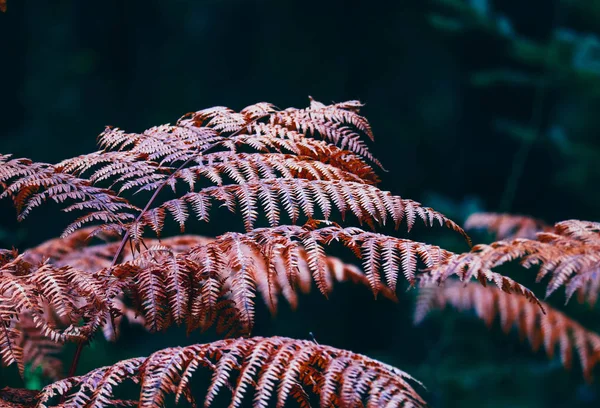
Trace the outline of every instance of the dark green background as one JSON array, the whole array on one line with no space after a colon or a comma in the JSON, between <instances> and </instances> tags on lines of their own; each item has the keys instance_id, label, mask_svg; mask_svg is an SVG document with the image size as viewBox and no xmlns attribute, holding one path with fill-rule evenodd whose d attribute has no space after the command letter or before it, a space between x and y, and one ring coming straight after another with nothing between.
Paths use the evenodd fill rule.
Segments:
<instances>
[{"instance_id":1,"label":"dark green background","mask_svg":"<svg viewBox=\"0 0 600 408\"><path fill-rule=\"evenodd\" d=\"M377 137L372 149L388 171L381 173L384 188L434 207L460 222L472 211L506 211L533 215L551 222L571 218L600 220L600 145L598 111L600 104L599 46L590 50L582 64L580 56L600 30L600 3L592 0L466 1L457 0L343 1L200 0L196 1L40 1L8 0L8 12L0 16L0 152L52 162L95 150L95 137L108 124L136 132L161 123L173 123L186 112L222 104L236 109L265 100L281 107L308 105L308 94L325 103L360 98ZM261 309L256 334L277 334L308 338L312 331L319 342L364 353L399 366L423 381L429 389L422 393L433 406L600 407L600 385L584 383L577 366L570 374L540 353L534 353L513 334L506 336L467 315L460 316L450 311L433 316L417 329L410 322L414 292L401 293L398 306L385 301L374 302L365 288L340 286L329 302L316 294L303 298L298 313L283 310L274 321ZM0 245L24 249L58 234L70 219L49 204L18 225L9 202L0 202ZM81 371L171 345L208 341L215 336L195 333L187 340L179 331L150 337L134 330L116 346L99 342L84 353ZM455 236L440 228L429 231L419 229L410 236L459 251L468 249ZM190 231L210 235L240 227L238 218L226 216ZM566 311L591 329L600 329L597 311L570 303ZM530 285L532 272L515 271L514 277ZM11 381L15 371L1 370L0 384ZM562 294L556 294L552 301L562 306Z\"/></svg>"}]
</instances>

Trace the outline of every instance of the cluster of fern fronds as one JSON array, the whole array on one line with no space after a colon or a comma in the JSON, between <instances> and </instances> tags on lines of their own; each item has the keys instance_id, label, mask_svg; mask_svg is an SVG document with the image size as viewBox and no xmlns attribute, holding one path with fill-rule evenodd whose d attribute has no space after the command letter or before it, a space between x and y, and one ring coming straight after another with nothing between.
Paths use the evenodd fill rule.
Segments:
<instances>
[{"instance_id":1,"label":"cluster of fern fronds","mask_svg":"<svg viewBox=\"0 0 600 408\"><path fill-rule=\"evenodd\" d=\"M465 280L514 261L524 268L538 268L537 283L550 276L546 288L546 297L560 288L565 288L567 301L576 293L579 302L595 306L600 288L600 223L577 220L566 220L551 226L539 220L524 216L489 213L478 213L472 215L464 224L469 228L485 229L503 240L474 246L470 252L453 255L443 264L433 268L428 277L433 282L445 282L448 276L456 275ZM505 332L515 326L521 338L526 337L534 350L544 347L548 356L552 357L558 344L562 363L566 368L572 365L574 349L579 357L581 368L586 379L591 382L593 369L600 361L600 336L584 327L547 303L542 303L542 308L534 307L521 299L492 288L471 285L463 286L452 282L438 287L434 285L420 292L415 313L415 321L419 322L433 309L450 305L460 310L474 309L478 317L491 325L497 315Z\"/></svg>"},{"instance_id":2,"label":"cluster of fern fronds","mask_svg":"<svg viewBox=\"0 0 600 408\"><path fill-rule=\"evenodd\" d=\"M20 220L49 199L64 206L64 211L82 213L65 230L63 236L21 253L14 250L0 250L0 352L3 365L16 364L22 374L26 365L41 365L49 377L59 378L64 372L56 356L65 342L76 342L78 351L67 377L45 388L35 399L39 406L163 405L168 393L195 403L189 377L201 366L214 373L205 401L208 406L223 388L231 391L231 406L240 406L245 395L252 394L254 406L266 406L273 398L280 407L291 397L307 407L316 395L321 406L424 406L405 373L367 357L305 341L280 338L251 338L257 296L274 313L283 299L296 308L299 292L307 292L313 284L327 297L336 281L349 280L366 285L374 294L394 298L400 275L412 286L442 284L451 278L495 283L507 298L528 304L529 316L543 316L543 306L529 289L490 269L510 258L524 257L525 266L542 263L541 276L553 272L552 289L568 282L567 289L592 298L598 281L593 274L594 223L565 222L529 241L511 241L500 254L501 244L475 247L471 253L457 255L433 245L377 233L379 225L406 223L409 231L418 220L429 226L439 223L469 239L461 227L437 211L379 189L375 169L380 165L370 152L365 139L374 138L369 122L359 114L360 103L353 101L326 106L313 100L308 108L279 110L267 103L257 103L238 112L220 106L185 115L174 125L157 126L137 135L109 127L99 136L100 151L50 164L0 155L0 198L12 198ZM98 331L115 341L123 317L152 331L164 330L173 325L185 325L188 331L213 328L234 340L163 350L149 357L126 360L79 377L74 375L79 353ZM214 204L241 215L245 232L228 232L215 238L188 235L160 238L172 220L182 232L191 219L208 222ZM330 244L345 247L361 261L362 269L326 255ZM136 400L118 399L116 389L127 380L139 384L140 392ZM483 286L478 289L462 288L450 283L441 290L457 290L467 296L477 290L491 299L503 298ZM369 230L342 225L349 216ZM562 333L579 333L578 327L561 325ZM556 263L555 252L571 254ZM92 238L105 240L94 244Z\"/></svg>"}]
</instances>

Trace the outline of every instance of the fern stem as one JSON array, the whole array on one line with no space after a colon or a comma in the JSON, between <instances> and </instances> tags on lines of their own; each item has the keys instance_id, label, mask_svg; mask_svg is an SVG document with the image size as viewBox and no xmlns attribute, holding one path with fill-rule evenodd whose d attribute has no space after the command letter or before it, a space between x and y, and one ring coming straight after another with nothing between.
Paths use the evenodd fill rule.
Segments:
<instances>
[{"instance_id":1,"label":"fern stem","mask_svg":"<svg viewBox=\"0 0 600 408\"><path fill-rule=\"evenodd\" d=\"M69 370L68 377L73 377L75 374L77 368L78 362L80 358L84 343L85 342L81 341L78 344L72 363Z\"/></svg>"},{"instance_id":2,"label":"fern stem","mask_svg":"<svg viewBox=\"0 0 600 408\"><path fill-rule=\"evenodd\" d=\"M176 174L189 164L191 163L194 158L202 153L199 149L196 154L185 161L160 184L135 220L134 224L139 222L143 216L154 202L158 195L171 179ZM127 230L113 258L111 266L115 265L118 258L123 250L126 243L130 236L130 231ZM246 124L245 128L246 128L269 115L268 114L256 118ZM230 137L234 136L244 129L244 128L232 133ZM216 146L215 144L209 148Z\"/></svg>"},{"instance_id":3,"label":"fern stem","mask_svg":"<svg viewBox=\"0 0 600 408\"><path fill-rule=\"evenodd\" d=\"M198 155L194 155L185 161L170 175L160 184L133 223L138 223L154 202L158 195L167 184L172 177L190 163ZM130 230L126 230L124 235L114 256L111 263L111 267L115 265L127 242L130 241ZM82 350L84 346L83 342L79 342L78 346L70 368L68 377L74 376ZM246 127L268 116L270 115L264 115L254 119L246 125ZM243 128L229 135L233 136L239 133ZM196 154L201 154L200 149ZM114 321L113 323L113 330L114 328Z\"/></svg>"},{"instance_id":4,"label":"fern stem","mask_svg":"<svg viewBox=\"0 0 600 408\"><path fill-rule=\"evenodd\" d=\"M190 163L196 156L196 154L185 161L168 177L160 184L133 223L138 223L156 199L158 195L167 184L172 177ZM126 230L124 235L111 262L111 267L115 265L126 244L130 239L130 230ZM81 341L78 346L70 368L68 377L74 376L84 344ZM264 115L254 119L247 124L246 128L252 124L270 115ZM239 133L243 128L229 135L233 136ZM202 153L199 149L197 153L198 154ZM114 321L113 323L113 329L114 327Z\"/></svg>"},{"instance_id":5,"label":"fern stem","mask_svg":"<svg viewBox=\"0 0 600 408\"><path fill-rule=\"evenodd\" d=\"M82 341L78 342L78 343L76 351L69 369L69 372L67 378L70 378L74 376L77 369L78 364L84 344L84 343L85 342ZM66 401L66 393L62 395L60 403L62 404Z\"/></svg>"}]
</instances>

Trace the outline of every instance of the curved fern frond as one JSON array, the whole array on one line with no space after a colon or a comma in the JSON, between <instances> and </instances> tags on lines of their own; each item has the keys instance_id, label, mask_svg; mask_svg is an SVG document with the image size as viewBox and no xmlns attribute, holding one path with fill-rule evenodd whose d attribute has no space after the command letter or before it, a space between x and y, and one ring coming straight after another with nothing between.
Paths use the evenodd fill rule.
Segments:
<instances>
[{"instance_id":1,"label":"curved fern frond","mask_svg":"<svg viewBox=\"0 0 600 408\"><path fill-rule=\"evenodd\" d=\"M447 306L452 306L460 311L464 311L473 309L479 318L485 321L489 327L497 316L506 334L513 326L517 331L521 339L527 338L533 350L536 351L543 345L548 357L552 358L557 347L560 351L560 358L563 365L567 368L571 368L574 350L579 357L584 377L590 382L593 369L600 361L600 336L586 329L566 315L547 304L542 304L546 312L519 297L511 296L495 288L485 288L481 286L470 284L466 285L448 282L447 284L438 288L429 288L422 290L418 298L415 311L415 322L419 324L432 309L443 309Z\"/></svg>"},{"instance_id":2,"label":"curved fern frond","mask_svg":"<svg viewBox=\"0 0 600 408\"><path fill-rule=\"evenodd\" d=\"M16 362L22 374L26 362L38 362L46 355L60 349L58 345L53 350L49 342L62 343L67 341L85 342L109 319L113 310L111 299L121 292L118 282L109 276L99 276L77 270L69 266L59 267L46 263L34 265L26 261L26 256L14 252L3 256L3 263L0 267L0 353L5 366ZM44 343L43 338L49 341Z\"/></svg>"},{"instance_id":3,"label":"curved fern frond","mask_svg":"<svg viewBox=\"0 0 600 408\"><path fill-rule=\"evenodd\" d=\"M491 269L512 261L518 260L523 267L528 268L539 266L537 277L538 282L551 274L546 291L546 297L561 287L566 287L567 302L574 293L578 292L580 301L587 301L593 305L597 299L600 286L600 224L586 221L568 220L556 224L552 232L538 232L536 240L522 239L495 242L489 245L476 245L470 252L457 255L447 262L431 271L429 277L431 281L443 281L455 273L462 279L469 279L473 276L493 273Z\"/></svg>"},{"instance_id":4,"label":"curved fern frond","mask_svg":"<svg viewBox=\"0 0 600 408\"><path fill-rule=\"evenodd\" d=\"M600 244L600 223L596 222L577 220L573 219L560 222L554 225L554 229L559 236L565 236L574 240L590 244Z\"/></svg>"},{"instance_id":5,"label":"curved fern frond","mask_svg":"<svg viewBox=\"0 0 600 408\"><path fill-rule=\"evenodd\" d=\"M63 365L60 357L63 347L63 343L53 341L47 338L37 326L29 314L21 314L15 326L15 330L19 332L19 336L15 343L18 348L22 349L22 363L32 371L40 368L42 376L52 380L56 380L63 377ZM21 366L21 361L17 360L17 365Z\"/></svg>"},{"instance_id":6,"label":"curved fern frond","mask_svg":"<svg viewBox=\"0 0 600 408\"><path fill-rule=\"evenodd\" d=\"M374 161L361 139L363 134L372 139L372 130L366 119L358 114L361 104L353 101L327 106L312 100L309 108L278 111L271 105L262 103L251 106L238 113L223 107L215 107L187 115L175 125L163 125L151 128L139 135L108 127L99 137L99 144L104 150L62 161L56 165L33 163L25 159L9 160L8 156L1 156L0 186L5 190L2 196L12 196L23 218L35 207L48 198L59 202L74 201L65 211L88 211L66 228L63 237L91 223L100 224L94 233L116 232L134 240L138 248L145 225L160 233L165 213L170 213L183 229L191 205L199 219L208 220L209 198L219 201L232 210L236 201L240 204L247 230L253 228L258 201L264 206L270 225L278 225L281 207L295 223L301 212L314 219L316 206L327 219L335 206L343 214L350 210L362 223L383 224L390 216L397 225L405 216L410 230L417 217L430 224L437 220L467 237L460 227L442 215L417 203L394 196L373 186L379 180L366 160ZM143 211L121 196L132 189L152 192L153 196ZM152 206L159 192L167 185L175 192L179 183L187 185L188 194ZM215 185L194 191L196 185L205 186L207 182ZM237 151L249 147L257 152Z\"/></svg>"},{"instance_id":7,"label":"curved fern frond","mask_svg":"<svg viewBox=\"0 0 600 408\"><path fill-rule=\"evenodd\" d=\"M109 286L105 279L67 267L59 268L46 263L36 267L29 264L23 260L23 256L19 255L1 267L0 272L0 294L5 300L2 306L12 309L16 315L23 313L30 314L35 324L46 336L55 341L73 340L78 341L87 339L102 322L109 310L108 302L105 294ZM67 319L72 323L62 330L52 325L48 319L44 318L45 310L48 305L58 317ZM81 318L85 323L80 326L76 324ZM89 310L81 306L82 302L89 306Z\"/></svg>"},{"instance_id":8,"label":"curved fern frond","mask_svg":"<svg viewBox=\"0 0 600 408\"><path fill-rule=\"evenodd\" d=\"M111 341L118 332L119 320L124 316L131 322L142 324L151 330L162 330L174 323L186 323L190 331L199 328L206 329L216 323L219 331L249 333L253 321L245 311L254 310L254 291L258 289L271 312L275 313L280 294L295 308L298 303L298 292L308 293L312 287L313 276L307 251L301 245L284 251L266 246L261 250L256 236L246 237L240 247L247 257L241 259L232 248L232 241L243 234L230 233L216 239L190 235L177 236L160 240L145 240L148 250L135 256L128 247L124 250L114 268L112 258L120 243L116 242L88 246L86 239L91 227L77 232L69 237L51 240L25 252L22 256L29 264L38 264L45 260L54 269L67 268L90 274L90 279L97 279L99 286L105 284L115 288L107 293L112 319L104 319L101 324L106 337ZM325 256L319 269L322 273L319 288L327 293L331 291L334 282L350 281L366 286L372 285L369 278L357 267L330 256ZM132 295L134 303L133 309L128 308L118 299L123 289ZM254 273L241 280L233 277L247 262ZM378 290L385 297L395 300L395 292L382 284ZM232 303L232 294L238 287L247 290L239 293L252 297L248 299L238 294L237 303ZM36 291L29 291L33 303L38 301ZM256 230L263 240L266 236L262 230ZM97 287L97 293L101 293L105 288ZM272 231L274 238L278 231Z\"/></svg>"},{"instance_id":9,"label":"curved fern frond","mask_svg":"<svg viewBox=\"0 0 600 408\"><path fill-rule=\"evenodd\" d=\"M411 285L428 283L419 273L419 268L433 268L445 262L454 255L436 246L365 231L357 228L342 228L336 225L314 221L304 226L285 225L276 227L255 229L246 233L227 233L210 242L193 247L178 255L165 246L152 247L134 260L116 265L109 273L128 283L128 292L132 294L151 330L161 330L173 324L186 323L188 330L205 329L216 323L218 328L236 333L249 333L254 321L255 299L258 294L273 314L277 311L278 297L283 296L294 309L298 305L297 291L308 292L313 281L324 296L331 292L334 282L349 279L368 286L376 296L380 292L386 297L393 299L398 277L401 272ZM336 242L350 249L355 256L363 260L364 274L358 269L326 256L325 246ZM538 299L527 289L506 277L497 274L482 276L481 281L491 280L504 290L521 294L536 303ZM225 311L227 320L217 320L218 315Z\"/></svg>"},{"instance_id":10,"label":"curved fern frond","mask_svg":"<svg viewBox=\"0 0 600 408\"><path fill-rule=\"evenodd\" d=\"M546 231L552 228L543 221L526 216L500 213L474 213L467 218L464 225L465 230L476 229L484 229L495 235L497 240L502 240L520 238L534 239L538 232Z\"/></svg>"},{"instance_id":11,"label":"curved fern frond","mask_svg":"<svg viewBox=\"0 0 600 408\"><path fill-rule=\"evenodd\" d=\"M0 155L0 185L4 190L0 195L0 199L10 197L13 201L18 212L18 219L23 220L32 210L48 200L52 200L58 203L63 203L68 200L75 200L76 204L64 209L64 211L81 210L94 210L86 216L90 220L99 220L109 223L121 224L135 218L131 212L139 209L122 198L116 196L111 190L95 187L90 181L78 178L68 173L62 172L60 168L46 163L36 163L26 159L10 159L10 155Z\"/></svg>"},{"instance_id":12,"label":"curved fern frond","mask_svg":"<svg viewBox=\"0 0 600 408\"><path fill-rule=\"evenodd\" d=\"M303 406L309 406L311 396L318 398L320 406L358 407L362 406L393 407L426 407L425 403L410 383L419 383L401 370L362 355L312 342L281 337L263 338L252 338L225 340L207 344L170 348L159 351L146 358L136 358L122 361L112 366L97 369L83 376L70 378L53 384L43 389L39 395L38 407L43 408L57 406L58 399L65 398L66 406L93 406L98 408L111 406L112 400L122 385L133 382L140 388L139 400L135 401L139 407L164 407L167 396L173 395L177 404L183 398L195 406L197 393L190 384L195 371L206 370L212 375L203 406L210 407L221 394L228 393L229 406L233 408L251 401L253 406L266 408L271 403L280 408L293 399Z\"/></svg>"},{"instance_id":13,"label":"curved fern frond","mask_svg":"<svg viewBox=\"0 0 600 408\"><path fill-rule=\"evenodd\" d=\"M275 226L279 224L281 208L295 223L302 212L307 219L318 218L317 209L327 220L335 206L342 216L350 212L361 222L372 226L376 223L382 225L391 219L397 228L405 218L409 232L418 218L429 226L433 226L436 221L441 225L457 231L470 243L469 237L456 223L432 209L412 200L402 198L373 186L352 182L276 178L238 184L208 187L196 192L186 194L179 198L167 202L146 212L141 221L141 226L148 225L158 234L162 229L165 216L169 213L183 230L191 208L198 220L208 221L211 200L217 200L233 212L240 206L247 232L252 230L258 214L258 204L262 206L270 225Z\"/></svg>"},{"instance_id":14,"label":"curved fern frond","mask_svg":"<svg viewBox=\"0 0 600 408\"><path fill-rule=\"evenodd\" d=\"M311 106L304 109L289 108L271 115L270 122L275 125L280 124L304 134L319 135L323 138L339 146L343 149L348 149L366 158L381 167L379 161L373 157L366 145L361 139L360 132L365 134L373 141L373 134L370 126L366 119L357 113L363 105L357 101L351 101L327 106L311 99Z\"/></svg>"},{"instance_id":15,"label":"curved fern frond","mask_svg":"<svg viewBox=\"0 0 600 408\"><path fill-rule=\"evenodd\" d=\"M199 328L204 330L216 323L218 331L227 331L231 334L240 333L249 334L254 322L255 298L258 292L272 313L276 313L279 296L283 296L294 309L298 304L298 292L309 293L313 279L322 293L327 294L331 291L334 282L348 280L368 286L373 286L372 278L353 265L348 265L333 257L326 256L319 243L327 240L328 236L309 238L311 231L303 227L284 226L270 229L259 229L247 234L229 233L210 241L193 246L187 252L175 253L164 245L152 247L132 261L119 264L112 269L112 274L128 284L128 292L132 294L135 304L141 305L141 312L150 330L162 330L174 323L179 324L185 322L189 331ZM394 291L382 285L377 289L386 297L395 300ZM218 314L226 315L223 320Z\"/></svg>"},{"instance_id":16,"label":"curved fern frond","mask_svg":"<svg viewBox=\"0 0 600 408\"><path fill-rule=\"evenodd\" d=\"M219 146L234 152L241 148L249 147L255 150L260 151L278 153L292 153L299 156L305 156L315 160L330 164L342 170L350 172L358 176L365 182L372 184L378 184L379 180L372 167L359 155L347 150L342 149L325 141L308 138L302 134L288 129L280 125L276 125L260 123L253 123L250 127L251 132L226 138L219 142Z\"/></svg>"}]
</instances>

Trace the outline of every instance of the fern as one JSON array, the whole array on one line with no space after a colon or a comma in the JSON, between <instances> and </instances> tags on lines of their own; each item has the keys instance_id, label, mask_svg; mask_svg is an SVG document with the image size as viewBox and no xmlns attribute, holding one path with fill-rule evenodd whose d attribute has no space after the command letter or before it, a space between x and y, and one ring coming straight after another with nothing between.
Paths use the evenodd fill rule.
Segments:
<instances>
[{"instance_id":1,"label":"fern","mask_svg":"<svg viewBox=\"0 0 600 408\"><path fill-rule=\"evenodd\" d=\"M151 331L165 330L173 325L185 325L188 332L213 328L227 336L251 335L258 298L275 314L282 298L296 309L299 294L308 292L313 284L327 297L337 281L350 280L368 287L374 295L395 299L400 275L413 287L443 281L457 271L440 276L432 273L461 257L437 246L377 233L378 226L406 224L409 232L418 220L427 226L441 225L458 232L470 244L469 237L459 225L433 209L380 189L374 167L381 167L363 139L374 139L368 121L359 114L360 102L352 101L327 106L311 99L309 108L279 110L270 104L258 103L237 112L221 106L187 114L174 125L155 126L138 135L107 127L98 139L100 150L50 165L0 155L0 196L13 199L20 221L48 199L80 214L61 236L22 253L6 250L0 251L0 353L3 365L17 364L22 374L25 364L42 365L53 378L60 375L60 365L55 356L66 342L77 342L77 351L67 379L49 386L40 397L42 406L53 394L67 395L65 405L130 405L138 402L116 400L111 389L128 377L142 385L141 404L163 405L166 392L189 398L188 375L200 364L216 372L209 394L209 403L236 371L232 406L238 406L249 388L256 388L256 406L265 406L276 381L283 383L276 399L281 406L290 395L306 406L309 391L319 394L323 405L360 406L364 401L373 406L423 406L423 402L407 384L402 373L370 359L314 344L278 338L233 340L160 352L147 359L132 359L78 378L73 376L81 350L98 331L111 341L118 338L120 321L126 319ZM241 215L245 232L231 231L213 239L189 234L161 239L165 224L173 220L183 232L192 217L208 223L215 203ZM503 275L482 270L469 274L485 285L489 280L506 292L518 294L538 307L540 303L531 291ZM326 255L331 245L346 247L362 264L362 269ZM346 222L349 215L371 231L333 223L334 214ZM91 243L92 237L106 242Z\"/></svg>"},{"instance_id":2,"label":"fern","mask_svg":"<svg viewBox=\"0 0 600 408\"><path fill-rule=\"evenodd\" d=\"M119 130L108 129L99 137L99 143L105 150L61 162L57 165L36 164L20 159L3 162L0 181L6 185L4 195L13 197L21 219L47 198L61 203L68 199L76 201L64 210L94 210L79 218L66 228L64 235L69 235L90 222L103 222L97 232L111 230L128 233L138 244L143 227L149 226L158 234L162 229L165 212L170 213L183 230L191 206L199 219L207 221L211 200L217 200L234 212L236 200L242 209L246 229L250 230L255 222L257 201L264 205L270 225L279 225L279 212L282 207L294 222L299 218L301 209L306 217L313 218L316 205L327 219L334 205L342 214L349 210L362 222L383 224L389 216L398 224L406 213L409 229L417 217L431 223L435 219L466 236L461 228L435 211L365 185L378 181L363 158L374 161L360 140L359 130L372 137L370 126L357 112L360 104L352 102L328 106L313 101L310 108L275 112L260 104L237 113L225 108L215 108L195 113L175 126L166 125L152 128L142 134L127 134ZM158 193L167 184L174 190L178 180L187 185L191 192L152 208L153 198L142 211L119 195L132 188ZM309 135L317 135L336 144L326 148L309 139ZM259 151L253 154L236 152L234 148L240 143ZM200 177L215 185L192 192ZM109 189L97 187L103 183L109 183ZM267 114L256 117L256 109ZM280 151L283 147L290 151L286 155ZM224 182L225 175L231 183Z\"/></svg>"},{"instance_id":3,"label":"fern","mask_svg":"<svg viewBox=\"0 0 600 408\"><path fill-rule=\"evenodd\" d=\"M40 364L44 356L56 352L59 348L57 344L69 341L84 343L117 312L113 307L112 299L121 292L119 284L114 278L86 273L68 266L59 267L46 262L36 265L27 262L25 255L14 253L4 255L4 263L0 268L0 324L0 335L2 362L6 365L16 363L23 374L25 363ZM61 365L52 360L42 362L45 366L49 364L55 367L51 376L57 377Z\"/></svg>"},{"instance_id":4,"label":"fern","mask_svg":"<svg viewBox=\"0 0 600 408\"><path fill-rule=\"evenodd\" d=\"M34 163L27 159L11 159L9 155L0 155L0 187L4 187L4 192L0 194L0 198L11 197L19 214L18 219L22 220L35 208L50 199L60 204L72 199L77 203L67 207L64 211L69 211L77 209L92 209L96 211L89 214L87 222L95 221L109 222L121 224L132 218L132 214L126 211L137 209L124 199L118 197L110 190L93 186L91 182L63 172L59 166L55 166L44 163Z\"/></svg>"},{"instance_id":5,"label":"fern","mask_svg":"<svg viewBox=\"0 0 600 408\"><path fill-rule=\"evenodd\" d=\"M566 288L567 302L574 293L578 292L580 301L586 301L593 305L597 300L600 283L598 271L600 264L600 224L582 220L568 220L557 223L549 232L540 232L534 240L520 238L512 240L495 242L489 245L476 245L470 252L454 256L445 263L431 270L427 280L435 282L442 282L455 273L463 280L491 273L491 269L518 259L521 265L527 268L539 266L537 277L538 282L550 274L552 276L547 285L546 297L561 287Z\"/></svg>"},{"instance_id":6,"label":"fern","mask_svg":"<svg viewBox=\"0 0 600 408\"><path fill-rule=\"evenodd\" d=\"M547 304L543 304L544 312L539 308L521 298L509 295L499 290L471 284L465 286L460 284L448 282L442 287L423 289L419 295L416 305L414 319L419 324L432 309L442 309L449 305L460 311L473 309L478 317L483 320L490 327L497 316L506 334L514 326L522 339L526 337L535 352L543 346L549 358L553 357L556 348L560 349L560 358L563 365L567 368L571 368L573 357L573 351L577 351L584 376L590 382L594 367L600 362L600 336L586 329L561 312Z\"/></svg>"},{"instance_id":7,"label":"fern","mask_svg":"<svg viewBox=\"0 0 600 408\"><path fill-rule=\"evenodd\" d=\"M409 383L416 382L407 374L393 367L361 355L311 342L280 337L227 340L206 344L172 348L159 351L146 358L136 358L122 361L113 366L100 368L80 377L75 377L54 383L42 390L39 397L39 408L56 406L52 402L58 396L66 396L65 406L86 406L105 407L114 405L113 397L121 384L131 379L140 386L139 400L127 401L141 407L164 406L166 395L174 393L175 401L186 399L195 406L194 392L190 384L191 378L196 371L202 368L212 372L212 379L206 394L204 406L211 406L219 393L228 388L231 394L230 407L240 407L244 400L252 399L254 407L267 407L270 401L275 401L277 407L282 407L289 399L295 399L300 406L310 406L310 395L317 395L320 406L335 406L356 407L364 405L382 407L424 407L425 403Z\"/></svg>"},{"instance_id":8,"label":"fern","mask_svg":"<svg viewBox=\"0 0 600 408\"><path fill-rule=\"evenodd\" d=\"M537 233L542 231L552 229L546 223L540 220L525 216L519 215L492 213L473 213L465 222L464 229L486 229L488 232L493 233L498 240L502 240L520 238L524 238L531 239L535 238Z\"/></svg>"}]
</instances>

